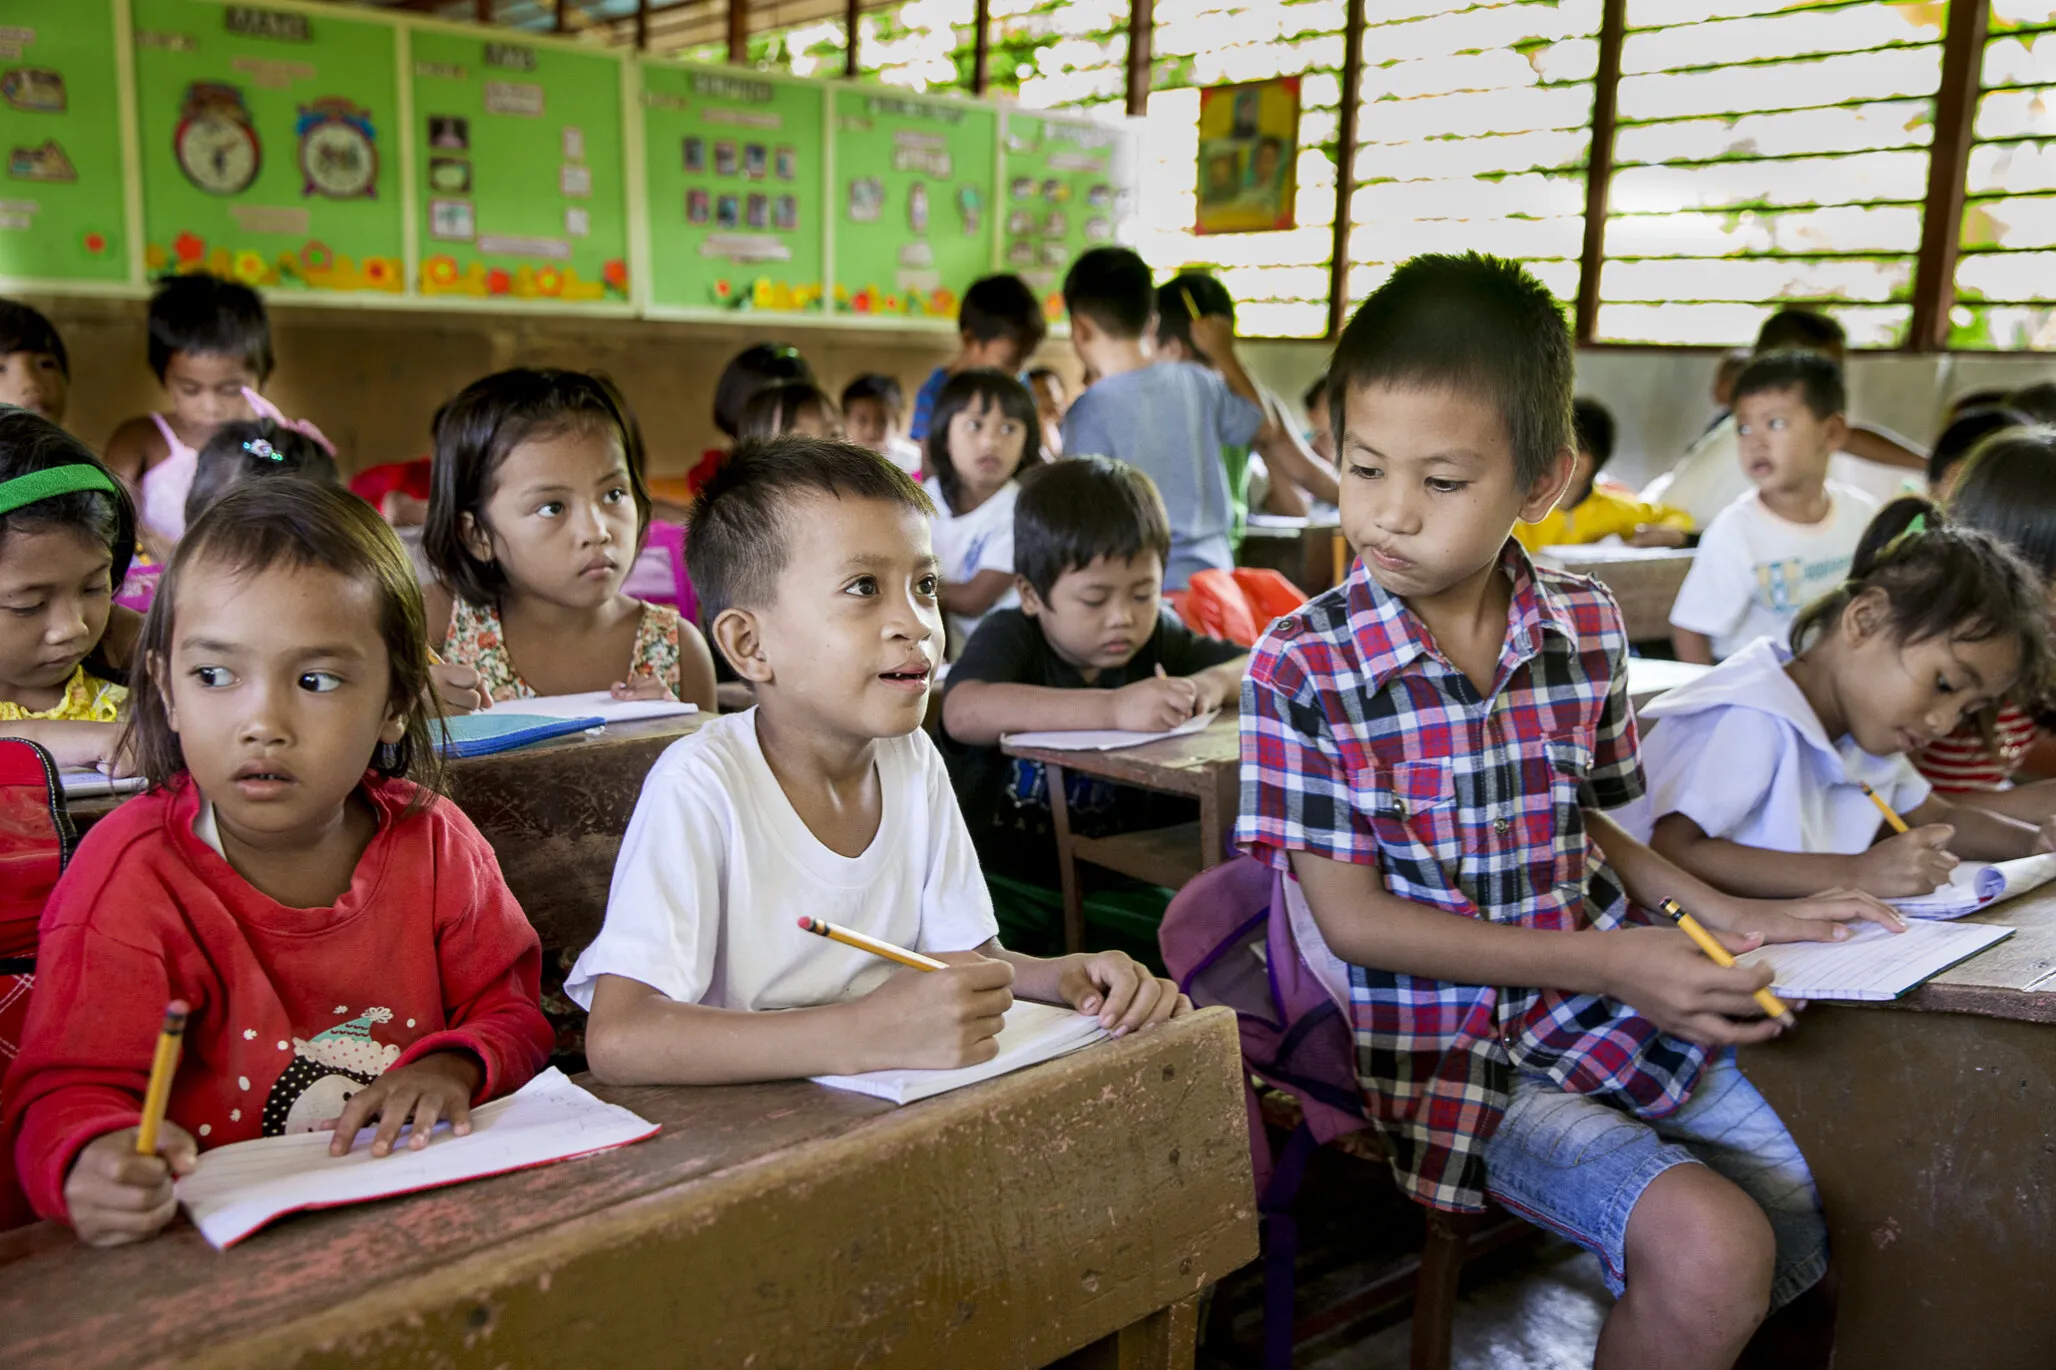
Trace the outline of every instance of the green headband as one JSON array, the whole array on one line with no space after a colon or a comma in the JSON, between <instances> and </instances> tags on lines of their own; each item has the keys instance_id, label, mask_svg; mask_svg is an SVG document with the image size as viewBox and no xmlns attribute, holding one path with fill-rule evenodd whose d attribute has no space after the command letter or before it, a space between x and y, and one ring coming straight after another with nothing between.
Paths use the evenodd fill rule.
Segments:
<instances>
[{"instance_id":1,"label":"green headband","mask_svg":"<svg viewBox=\"0 0 2056 1370\"><path fill-rule=\"evenodd\" d=\"M0 515L10 513L27 505L70 493L99 491L114 495L118 491L107 473L98 466L80 463L40 470L0 483Z\"/></svg>"}]
</instances>

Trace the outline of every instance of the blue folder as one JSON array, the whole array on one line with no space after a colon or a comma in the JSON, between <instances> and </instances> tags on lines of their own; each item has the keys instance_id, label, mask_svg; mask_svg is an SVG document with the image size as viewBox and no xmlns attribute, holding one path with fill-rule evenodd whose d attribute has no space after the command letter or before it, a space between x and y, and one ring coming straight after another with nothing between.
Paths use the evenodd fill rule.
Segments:
<instances>
[{"instance_id":1,"label":"blue folder","mask_svg":"<svg viewBox=\"0 0 2056 1370\"><path fill-rule=\"evenodd\" d=\"M439 739L438 751L445 758L468 758L495 754L524 747L553 738L585 731L605 725L602 717L561 718L522 714L496 708L489 711L444 718L435 725Z\"/></svg>"}]
</instances>

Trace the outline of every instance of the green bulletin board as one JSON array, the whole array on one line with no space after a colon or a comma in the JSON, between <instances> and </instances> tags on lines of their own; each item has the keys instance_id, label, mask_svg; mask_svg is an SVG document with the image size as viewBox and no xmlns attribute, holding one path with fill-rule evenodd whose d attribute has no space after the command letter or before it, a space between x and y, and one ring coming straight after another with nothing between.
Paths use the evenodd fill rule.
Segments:
<instances>
[{"instance_id":1,"label":"green bulletin board","mask_svg":"<svg viewBox=\"0 0 2056 1370\"><path fill-rule=\"evenodd\" d=\"M419 213L420 293L425 296L626 303L629 290L621 61L615 56L438 29L413 32L411 52Z\"/></svg>"},{"instance_id":2,"label":"green bulletin board","mask_svg":"<svg viewBox=\"0 0 2056 1370\"><path fill-rule=\"evenodd\" d=\"M273 289L398 292L404 288L404 220L400 189L395 29L387 23L346 20L333 8L310 12L188 0L134 0L135 59L148 273L206 271Z\"/></svg>"},{"instance_id":3,"label":"green bulletin board","mask_svg":"<svg viewBox=\"0 0 2056 1370\"><path fill-rule=\"evenodd\" d=\"M767 79L751 73L650 62L642 71L651 303L663 308L818 311L825 295L824 149L824 89L818 85Z\"/></svg>"},{"instance_id":4,"label":"green bulletin board","mask_svg":"<svg viewBox=\"0 0 2056 1370\"><path fill-rule=\"evenodd\" d=\"M9 0L0 10L0 152L6 156L5 180L0 185L0 278L122 282L129 274L116 61L116 34L111 0Z\"/></svg>"},{"instance_id":5,"label":"green bulletin board","mask_svg":"<svg viewBox=\"0 0 2056 1370\"><path fill-rule=\"evenodd\" d=\"M1055 119L1008 110L1002 117L1004 146L998 197L1004 269L1017 273L1043 297L1046 316L1053 321L1063 318L1061 282L1072 261L1085 250L1123 240L1122 224L1133 215L1132 193L1122 188L1127 149L1123 133L1090 122Z\"/></svg>"},{"instance_id":6,"label":"green bulletin board","mask_svg":"<svg viewBox=\"0 0 2056 1370\"><path fill-rule=\"evenodd\" d=\"M954 320L961 290L993 269L993 178L997 163L998 114L993 108L957 100L916 98L887 91L839 88L835 91L834 212L835 309L860 315L923 316Z\"/></svg>"}]
</instances>

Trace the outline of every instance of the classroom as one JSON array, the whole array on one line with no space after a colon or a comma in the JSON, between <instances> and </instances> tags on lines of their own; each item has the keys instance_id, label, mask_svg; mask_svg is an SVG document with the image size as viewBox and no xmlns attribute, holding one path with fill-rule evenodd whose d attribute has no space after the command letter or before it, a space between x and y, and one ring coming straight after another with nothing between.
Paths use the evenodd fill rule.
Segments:
<instances>
[{"instance_id":1,"label":"classroom","mask_svg":"<svg viewBox=\"0 0 2056 1370\"><path fill-rule=\"evenodd\" d=\"M899 1367L910 1370L2046 1369L2056 1350L2056 376L2056 0L0 0L0 1343L0 1366Z\"/></svg>"}]
</instances>

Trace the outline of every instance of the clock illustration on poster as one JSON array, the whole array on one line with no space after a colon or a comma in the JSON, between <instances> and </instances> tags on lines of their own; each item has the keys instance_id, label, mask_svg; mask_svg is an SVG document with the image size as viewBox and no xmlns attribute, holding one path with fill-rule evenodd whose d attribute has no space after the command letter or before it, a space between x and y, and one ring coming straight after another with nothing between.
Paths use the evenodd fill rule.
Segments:
<instances>
[{"instance_id":1,"label":"clock illustration on poster","mask_svg":"<svg viewBox=\"0 0 2056 1370\"><path fill-rule=\"evenodd\" d=\"M180 119L174 133L174 148L181 171L194 186L209 194L223 196L239 195L255 181L262 164L260 143L241 90L230 84L202 81L188 86Z\"/></svg>"},{"instance_id":2,"label":"clock illustration on poster","mask_svg":"<svg viewBox=\"0 0 2056 1370\"><path fill-rule=\"evenodd\" d=\"M327 96L301 108L295 125L300 141L300 164L304 180L303 194L340 200L375 197L379 162L370 112L345 99Z\"/></svg>"}]
</instances>

